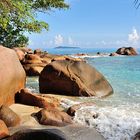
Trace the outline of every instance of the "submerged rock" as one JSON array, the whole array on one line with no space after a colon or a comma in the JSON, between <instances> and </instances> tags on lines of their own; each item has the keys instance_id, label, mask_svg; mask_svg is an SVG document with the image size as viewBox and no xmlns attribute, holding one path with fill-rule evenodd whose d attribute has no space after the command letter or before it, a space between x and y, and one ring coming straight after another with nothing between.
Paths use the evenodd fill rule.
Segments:
<instances>
[{"instance_id":1,"label":"submerged rock","mask_svg":"<svg viewBox=\"0 0 140 140\"><path fill-rule=\"evenodd\" d=\"M137 51L132 47L121 47L123 48L119 48L116 52L117 54L122 55L138 55Z\"/></svg>"},{"instance_id":2,"label":"submerged rock","mask_svg":"<svg viewBox=\"0 0 140 140\"><path fill-rule=\"evenodd\" d=\"M12 127L18 125L20 123L20 119L18 115L8 107L3 105L0 107L0 119L4 121L7 127Z\"/></svg>"},{"instance_id":3,"label":"submerged rock","mask_svg":"<svg viewBox=\"0 0 140 140\"><path fill-rule=\"evenodd\" d=\"M9 136L9 131L5 123L3 122L5 121L0 120L0 139L4 138L8 136Z\"/></svg>"},{"instance_id":4,"label":"submerged rock","mask_svg":"<svg viewBox=\"0 0 140 140\"><path fill-rule=\"evenodd\" d=\"M70 124L72 124L72 122L71 118L67 113L60 111L56 109L43 109L41 110L37 113L35 115L37 118L40 124L46 125L59 126L64 126Z\"/></svg>"},{"instance_id":5,"label":"submerged rock","mask_svg":"<svg viewBox=\"0 0 140 140\"><path fill-rule=\"evenodd\" d=\"M140 132L138 132L135 136L134 140L140 140Z\"/></svg>"},{"instance_id":6,"label":"submerged rock","mask_svg":"<svg viewBox=\"0 0 140 140\"><path fill-rule=\"evenodd\" d=\"M15 94L23 88L24 88L25 84L26 77L25 72L14 50L0 46L0 79L0 106L4 104L5 105L9 105L13 103L14 103L14 98Z\"/></svg>"},{"instance_id":7,"label":"submerged rock","mask_svg":"<svg viewBox=\"0 0 140 140\"><path fill-rule=\"evenodd\" d=\"M72 61L65 60L61 61L55 61L47 65L43 70L39 78L39 88L41 93L46 93L50 92L63 95L80 96L92 96L103 97L109 95L113 93L113 90L111 86L102 74L98 72L95 68L92 67L88 64L82 61Z\"/></svg>"},{"instance_id":8,"label":"submerged rock","mask_svg":"<svg viewBox=\"0 0 140 140\"><path fill-rule=\"evenodd\" d=\"M75 116L75 112L81 108L84 107L91 106L95 106L95 103L91 102L84 102L82 103L76 104L68 108L67 113L71 116ZM96 113L94 117L98 116L97 115Z\"/></svg>"}]
</instances>

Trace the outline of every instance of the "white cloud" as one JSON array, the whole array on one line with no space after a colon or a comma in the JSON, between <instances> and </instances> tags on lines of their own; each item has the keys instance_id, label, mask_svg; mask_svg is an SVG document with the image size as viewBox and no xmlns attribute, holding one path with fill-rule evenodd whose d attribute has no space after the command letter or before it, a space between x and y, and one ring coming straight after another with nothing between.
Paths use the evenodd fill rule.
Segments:
<instances>
[{"instance_id":1,"label":"white cloud","mask_svg":"<svg viewBox=\"0 0 140 140\"><path fill-rule=\"evenodd\" d=\"M134 43L138 41L140 38L140 37L135 27L132 29L132 34L131 32L128 36L128 40L131 42L135 42Z\"/></svg>"},{"instance_id":2,"label":"white cloud","mask_svg":"<svg viewBox=\"0 0 140 140\"><path fill-rule=\"evenodd\" d=\"M74 43L73 39L70 37L68 37L68 43L69 45L73 45Z\"/></svg>"},{"instance_id":3,"label":"white cloud","mask_svg":"<svg viewBox=\"0 0 140 140\"><path fill-rule=\"evenodd\" d=\"M57 36L56 34L54 41L55 45L59 45L63 44L63 42L64 40L62 35L58 34Z\"/></svg>"}]
</instances>

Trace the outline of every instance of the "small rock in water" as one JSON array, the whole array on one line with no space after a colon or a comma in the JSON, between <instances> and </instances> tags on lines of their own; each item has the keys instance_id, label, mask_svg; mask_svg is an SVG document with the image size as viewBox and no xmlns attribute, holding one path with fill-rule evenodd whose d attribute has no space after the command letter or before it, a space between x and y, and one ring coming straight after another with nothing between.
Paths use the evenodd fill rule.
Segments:
<instances>
[{"instance_id":1,"label":"small rock in water","mask_svg":"<svg viewBox=\"0 0 140 140\"><path fill-rule=\"evenodd\" d=\"M91 102L84 102L82 103L76 104L72 106L69 108L68 108L67 112L70 116L74 116L76 111L81 108L84 107L91 106L95 106L95 103ZM94 115L93 114L93 116L94 116Z\"/></svg>"},{"instance_id":2,"label":"small rock in water","mask_svg":"<svg viewBox=\"0 0 140 140\"><path fill-rule=\"evenodd\" d=\"M135 136L134 140L140 140L140 132L138 132Z\"/></svg>"}]
</instances>

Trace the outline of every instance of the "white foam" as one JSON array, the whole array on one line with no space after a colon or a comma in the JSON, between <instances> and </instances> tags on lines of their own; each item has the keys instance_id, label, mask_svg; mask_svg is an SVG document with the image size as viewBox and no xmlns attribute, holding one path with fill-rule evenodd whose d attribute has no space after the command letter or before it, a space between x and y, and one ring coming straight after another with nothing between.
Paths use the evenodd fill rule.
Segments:
<instances>
[{"instance_id":1,"label":"white foam","mask_svg":"<svg viewBox=\"0 0 140 140\"><path fill-rule=\"evenodd\" d=\"M73 101L69 99L63 98L61 100L61 106L62 106L67 109L68 108L75 104L76 104L80 103L77 101Z\"/></svg>"},{"instance_id":2,"label":"white foam","mask_svg":"<svg viewBox=\"0 0 140 140\"><path fill-rule=\"evenodd\" d=\"M71 55L71 57L78 58L83 58L81 59L88 58L92 58L105 57L109 57L109 54L104 54L100 55L94 54L96 55L92 55L88 54L90 55L85 55L81 56Z\"/></svg>"},{"instance_id":3,"label":"white foam","mask_svg":"<svg viewBox=\"0 0 140 140\"><path fill-rule=\"evenodd\" d=\"M76 112L75 116L74 118L75 122L80 123L84 125L86 125L90 127L94 127L104 136L106 140L132 140L132 138L140 128L140 112L136 111L137 110L132 110L128 108L122 107L99 107L96 106L92 107L88 107L82 108ZM98 115L98 116L95 120L93 116L96 112Z\"/></svg>"}]
</instances>

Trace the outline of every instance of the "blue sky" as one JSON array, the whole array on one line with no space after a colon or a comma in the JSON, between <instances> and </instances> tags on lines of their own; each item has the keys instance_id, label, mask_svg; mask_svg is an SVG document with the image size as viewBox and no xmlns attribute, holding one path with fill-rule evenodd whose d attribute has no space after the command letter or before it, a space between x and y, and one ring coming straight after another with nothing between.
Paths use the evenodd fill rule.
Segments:
<instances>
[{"instance_id":1,"label":"blue sky","mask_svg":"<svg viewBox=\"0 0 140 140\"><path fill-rule=\"evenodd\" d=\"M140 47L140 9L136 10L134 7L133 0L66 0L70 5L70 9L66 10L61 10L49 11L48 14L39 14L37 18L46 21L49 25L49 31L44 31L39 34L29 34L30 41L29 46L32 48L43 48L54 47L62 45L66 46L91 47L100 48L104 47L104 48L108 47L112 48L116 47L129 46Z\"/></svg>"}]
</instances>

